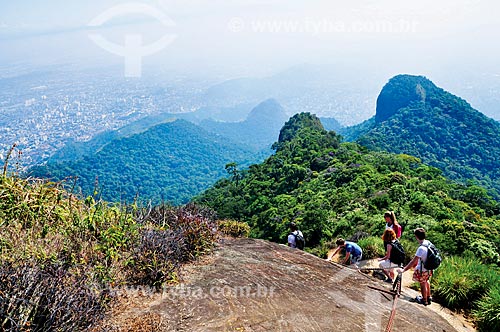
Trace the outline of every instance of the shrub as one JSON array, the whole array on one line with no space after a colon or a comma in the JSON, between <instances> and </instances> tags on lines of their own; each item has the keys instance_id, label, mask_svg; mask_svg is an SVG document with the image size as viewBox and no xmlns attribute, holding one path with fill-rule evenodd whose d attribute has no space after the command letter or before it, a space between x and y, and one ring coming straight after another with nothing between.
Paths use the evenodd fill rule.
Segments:
<instances>
[{"instance_id":1,"label":"shrub","mask_svg":"<svg viewBox=\"0 0 500 332\"><path fill-rule=\"evenodd\" d=\"M0 330L4 331L8 330L15 331L23 330L46 331L83 331L103 317L105 305L111 298L103 291L90 290L88 277L82 273L71 273L64 267L52 264L42 267L33 261L24 261L26 262L5 263L0 266Z\"/></svg>"},{"instance_id":2,"label":"shrub","mask_svg":"<svg viewBox=\"0 0 500 332\"><path fill-rule=\"evenodd\" d=\"M26 180L5 176L0 178L0 267L0 330L69 331L85 330L102 317L108 301L117 294L100 290L128 282L138 285L157 286L176 278L178 269L182 264L210 251L216 242L218 234L214 211L193 205L175 208L165 206L143 209L133 206L112 205L92 197L81 200L63 190L62 185L36 180Z\"/></svg>"},{"instance_id":3,"label":"shrub","mask_svg":"<svg viewBox=\"0 0 500 332\"><path fill-rule=\"evenodd\" d=\"M155 286L160 287L164 282L174 279L181 263L186 260L186 247L181 234L177 233L170 230L143 229L141 232L140 240L137 246L133 250L132 259L128 266L129 281L134 284Z\"/></svg>"},{"instance_id":4,"label":"shrub","mask_svg":"<svg viewBox=\"0 0 500 332\"><path fill-rule=\"evenodd\" d=\"M478 301L476 306L472 313L475 319L477 324L478 330L482 332L493 331L500 331L500 286L497 282L497 284L490 288L487 293Z\"/></svg>"},{"instance_id":5,"label":"shrub","mask_svg":"<svg viewBox=\"0 0 500 332\"><path fill-rule=\"evenodd\" d=\"M250 232L250 227L247 223L231 220L222 220L218 221L218 229L222 234L233 237L248 237Z\"/></svg>"},{"instance_id":6,"label":"shrub","mask_svg":"<svg viewBox=\"0 0 500 332\"><path fill-rule=\"evenodd\" d=\"M472 254L478 257L483 263L488 264L495 264L500 265L500 256L494 244L486 240L481 239L477 239L471 243L468 250Z\"/></svg>"},{"instance_id":7,"label":"shrub","mask_svg":"<svg viewBox=\"0 0 500 332\"><path fill-rule=\"evenodd\" d=\"M385 250L383 242L381 238L371 236L373 237L362 238L364 239L359 240L358 245L362 248L363 252L363 259L370 259L378 257L383 257L385 254Z\"/></svg>"},{"instance_id":8,"label":"shrub","mask_svg":"<svg viewBox=\"0 0 500 332\"><path fill-rule=\"evenodd\" d=\"M218 234L215 220L215 216L211 210L193 205L181 207L172 207L163 205L148 209L141 209L137 211L136 219L143 225L138 244L133 248L129 263L127 265L128 279L131 283L159 287L165 282L175 279L179 268L182 264L210 251L216 242Z\"/></svg>"},{"instance_id":9,"label":"shrub","mask_svg":"<svg viewBox=\"0 0 500 332\"><path fill-rule=\"evenodd\" d=\"M181 207L172 207L164 205L158 206L148 210L139 210L137 214L136 219L139 223L145 225L150 224L161 229L169 229L177 234L181 234L186 246L186 250L193 258L211 250L217 239L217 224L215 220L215 213L211 209L193 204L189 204Z\"/></svg>"},{"instance_id":10,"label":"shrub","mask_svg":"<svg viewBox=\"0 0 500 332\"><path fill-rule=\"evenodd\" d=\"M445 306L453 310L467 309L471 307L471 303L480 299L488 290L491 286L500 283L500 278L498 271L482 264L477 258L464 258L453 256L455 257L449 257L443 261L440 267L435 272L432 281L433 295Z\"/></svg>"}]
</instances>

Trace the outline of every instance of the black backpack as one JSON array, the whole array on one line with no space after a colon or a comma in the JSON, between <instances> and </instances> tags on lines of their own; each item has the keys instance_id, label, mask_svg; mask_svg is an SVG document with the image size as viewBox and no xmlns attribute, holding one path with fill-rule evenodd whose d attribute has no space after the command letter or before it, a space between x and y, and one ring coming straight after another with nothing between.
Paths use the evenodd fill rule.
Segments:
<instances>
[{"instance_id":1,"label":"black backpack","mask_svg":"<svg viewBox=\"0 0 500 332\"><path fill-rule=\"evenodd\" d=\"M433 270L437 269L440 265L442 261L442 258L438 249L431 243L428 245L421 244L425 247L428 248L427 253L427 257L426 261L422 263L423 267L428 270Z\"/></svg>"},{"instance_id":2,"label":"black backpack","mask_svg":"<svg viewBox=\"0 0 500 332\"><path fill-rule=\"evenodd\" d=\"M390 260L393 263L399 265L403 264L405 259L405 252L403 247L399 241L395 240L394 242L389 243L392 247L391 251Z\"/></svg>"},{"instance_id":3,"label":"black backpack","mask_svg":"<svg viewBox=\"0 0 500 332\"><path fill-rule=\"evenodd\" d=\"M290 233L295 237L296 248L301 249L299 250L304 250L305 244L305 240L303 236L298 231Z\"/></svg>"}]
</instances>

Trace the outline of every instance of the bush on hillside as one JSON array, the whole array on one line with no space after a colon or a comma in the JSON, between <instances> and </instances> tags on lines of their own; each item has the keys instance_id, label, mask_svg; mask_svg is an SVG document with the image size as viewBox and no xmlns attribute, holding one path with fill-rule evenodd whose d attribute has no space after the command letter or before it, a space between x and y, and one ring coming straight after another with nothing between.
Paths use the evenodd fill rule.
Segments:
<instances>
[{"instance_id":1,"label":"bush on hillside","mask_svg":"<svg viewBox=\"0 0 500 332\"><path fill-rule=\"evenodd\" d=\"M135 206L112 205L92 197L81 200L63 190L62 184L5 176L0 178L0 258L0 330L73 331L85 330L103 317L108 301L118 294L99 291L118 285L132 284L159 287L164 283L177 278L179 268L182 264L210 251L217 240L217 228L214 211L193 205L176 208L162 206L149 209L140 209Z\"/></svg>"},{"instance_id":2,"label":"bush on hillside","mask_svg":"<svg viewBox=\"0 0 500 332\"><path fill-rule=\"evenodd\" d=\"M379 237L375 237L371 236L371 237L364 238L360 240L359 239L358 245L362 248L363 252L363 259L367 259L378 258L385 256L385 253L384 244L381 238Z\"/></svg>"},{"instance_id":3,"label":"bush on hillside","mask_svg":"<svg viewBox=\"0 0 500 332\"><path fill-rule=\"evenodd\" d=\"M49 263L43 266L33 261L11 263L3 263L0 267L0 330L5 331L31 330L36 331L83 331L101 319L110 298L105 291L98 291L91 289L88 276L82 273L70 273L66 267Z\"/></svg>"},{"instance_id":4,"label":"bush on hillside","mask_svg":"<svg viewBox=\"0 0 500 332\"><path fill-rule=\"evenodd\" d=\"M442 262L439 268L435 271L432 280L433 297L445 306L454 310L460 310L469 309L472 303L478 301L494 285L500 284L500 275L496 269L492 269L488 266L483 264L476 258L465 258L454 256L448 258Z\"/></svg>"},{"instance_id":5,"label":"bush on hillside","mask_svg":"<svg viewBox=\"0 0 500 332\"><path fill-rule=\"evenodd\" d=\"M500 256L494 244L486 240L481 239L477 239L471 243L469 249L466 250L466 254L478 257L483 263L488 264L495 264L500 266Z\"/></svg>"},{"instance_id":6,"label":"bush on hillside","mask_svg":"<svg viewBox=\"0 0 500 332\"><path fill-rule=\"evenodd\" d=\"M148 210L144 209L138 211L136 217L139 223L143 225L138 243L133 249L131 259L128 265L128 279L131 283L160 287L165 282L176 279L180 265L210 251L216 242L218 234L215 216L212 211L193 205L175 208L163 205Z\"/></svg>"},{"instance_id":7,"label":"bush on hillside","mask_svg":"<svg viewBox=\"0 0 500 332\"><path fill-rule=\"evenodd\" d=\"M497 284L492 286L484 296L478 301L476 306L472 313L476 321L477 325L479 331L483 332L496 331L500 331L500 286L497 282Z\"/></svg>"},{"instance_id":8,"label":"bush on hillside","mask_svg":"<svg viewBox=\"0 0 500 332\"><path fill-rule=\"evenodd\" d=\"M232 237L248 237L250 233L250 227L247 223L238 221L225 219L226 220L222 220L218 221L218 230L223 234Z\"/></svg>"}]
</instances>

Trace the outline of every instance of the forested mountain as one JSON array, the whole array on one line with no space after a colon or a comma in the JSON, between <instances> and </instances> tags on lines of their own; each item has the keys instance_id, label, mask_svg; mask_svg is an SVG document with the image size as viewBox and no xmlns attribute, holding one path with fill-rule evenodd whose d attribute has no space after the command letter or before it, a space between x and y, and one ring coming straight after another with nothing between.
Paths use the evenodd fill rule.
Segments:
<instances>
[{"instance_id":1,"label":"forested mountain","mask_svg":"<svg viewBox=\"0 0 500 332\"><path fill-rule=\"evenodd\" d=\"M98 151L75 161L49 162L44 166L33 167L30 171L30 175L38 177L48 177L59 180L72 176L78 177L77 185L85 195L93 194L96 183L103 198L109 201L131 201L138 195L139 199L157 202L164 201L177 204L184 203L225 174L225 164L233 162L245 165L258 161L261 157L247 148L220 136L209 133L199 127L184 120L179 120L155 126L141 133L113 140L105 145Z\"/></svg>"},{"instance_id":2,"label":"forested mountain","mask_svg":"<svg viewBox=\"0 0 500 332\"><path fill-rule=\"evenodd\" d=\"M440 169L423 164L418 158L408 155L373 151L355 143L342 143L339 136L333 132L324 130L318 118L307 113L294 115L285 125L275 146L276 152L262 163L250 166L247 170L233 169L229 178L223 179L197 197L196 201L214 208L220 217L249 222L254 236L280 242L285 241L289 221L295 221L304 233L309 247L315 247L337 236L350 237L360 232L378 237L382 234L385 224L382 216L385 210L394 210L405 228L404 237L409 240L414 240L411 230L417 227L425 227L436 245L448 254L462 254L471 248L477 248L474 253L489 262L499 263L500 233L499 206L482 187L474 185L462 185L442 177Z\"/></svg>"},{"instance_id":3,"label":"forested mountain","mask_svg":"<svg viewBox=\"0 0 500 332\"><path fill-rule=\"evenodd\" d=\"M376 115L373 119L355 127L345 130L345 137L373 149L413 155L419 158L424 162L439 168L449 177L464 182L471 179L490 189L495 198L500 199L500 123L475 110L464 100L451 94L436 86L426 78L421 76L399 75L390 80L384 87L378 97Z\"/></svg>"},{"instance_id":4,"label":"forested mountain","mask_svg":"<svg viewBox=\"0 0 500 332\"><path fill-rule=\"evenodd\" d=\"M199 125L207 130L227 137L236 142L248 145L256 149L263 149L272 145L277 139L280 129L288 118L288 117L281 105L275 99L268 99L253 108L245 120L240 122L224 122L208 119L201 122Z\"/></svg>"},{"instance_id":5,"label":"forested mountain","mask_svg":"<svg viewBox=\"0 0 500 332\"><path fill-rule=\"evenodd\" d=\"M251 109L250 105L244 104L239 106L225 108L221 107L204 107L192 112L180 113L163 113L147 116L124 126L117 130L112 130L103 132L96 135L87 141L68 141L65 146L54 153L49 159L50 162L59 162L80 159L85 156L94 153L113 140L126 137L143 132L154 126L164 123L174 121L177 119L183 119L196 124L202 121L210 118L222 121L238 121L246 118Z\"/></svg>"}]
</instances>

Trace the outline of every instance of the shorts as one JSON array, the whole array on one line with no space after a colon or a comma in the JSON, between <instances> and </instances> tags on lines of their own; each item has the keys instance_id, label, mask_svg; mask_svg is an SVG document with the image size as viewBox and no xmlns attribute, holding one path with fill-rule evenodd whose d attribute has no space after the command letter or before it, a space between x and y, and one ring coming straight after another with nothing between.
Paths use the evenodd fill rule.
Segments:
<instances>
[{"instance_id":1,"label":"shorts","mask_svg":"<svg viewBox=\"0 0 500 332\"><path fill-rule=\"evenodd\" d=\"M362 257L362 255L358 256L352 256L351 254L350 258L351 266L352 264L356 264L356 265L361 261Z\"/></svg>"},{"instance_id":2,"label":"shorts","mask_svg":"<svg viewBox=\"0 0 500 332\"><path fill-rule=\"evenodd\" d=\"M427 282L432 275L432 271L420 271L420 269L416 269L413 274L413 281L419 282L420 283Z\"/></svg>"},{"instance_id":3,"label":"shorts","mask_svg":"<svg viewBox=\"0 0 500 332\"><path fill-rule=\"evenodd\" d=\"M393 263L388 259L385 260L379 263L379 267L383 269L389 269L391 267L398 267L398 265L394 263Z\"/></svg>"}]
</instances>

